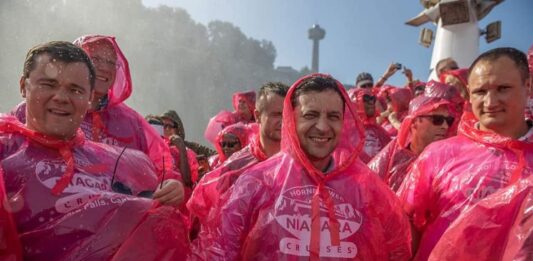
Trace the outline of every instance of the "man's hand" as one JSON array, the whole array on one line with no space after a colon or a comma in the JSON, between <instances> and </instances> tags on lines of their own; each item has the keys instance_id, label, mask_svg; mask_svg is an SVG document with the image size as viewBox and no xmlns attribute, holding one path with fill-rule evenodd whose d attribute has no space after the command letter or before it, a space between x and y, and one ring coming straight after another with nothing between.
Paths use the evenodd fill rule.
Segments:
<instances>
[{"instance_id":1,"label":"man's hand","mask_svg":"<svg viewBox=\"0 0 533 261\"><path fill-rule=\"evenodd\" d=\"M169 137L169 139L170 143L178 148L178 149L185 148L185 144L183 139L179 136L177 135L173 135Z\"/></svg>"},{"instance_id":2,"label":"man's hand","mask_svg":"<svg viewBox=\"0 0 533 261\"><path fill-rule=\"evenodd\" d=\"M183 202L184 198L184 189L182 183L174 179L164 180L162 188L158 188L154 194L153 199L158 200L161 204L170 206L177 207Z\"/></svg>"}]
</instances>

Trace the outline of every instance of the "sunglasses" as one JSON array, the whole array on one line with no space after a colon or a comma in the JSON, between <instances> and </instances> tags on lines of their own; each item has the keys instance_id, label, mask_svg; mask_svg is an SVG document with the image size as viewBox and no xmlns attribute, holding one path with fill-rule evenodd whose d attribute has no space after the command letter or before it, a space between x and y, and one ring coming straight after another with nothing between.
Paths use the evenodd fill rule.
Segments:
<instances>
[{"instance_id":1,"label":"sunglasses","mask_svg":"<svg viewBox=\"0 0 533 261\"><path fill-rule=\"evenodd\" d=\"M128 146L125 146L119 155L115 163L115 165L111 181L111 190L114 192L127 195L133 195L133 191L127 186L123 183L119 181L115 181L115 177L118 165L120 159L124 153L127 147ZM148 198L153 198L153 195L154 191L145 190L147 191L142 191L136 195L137 197ZM163 160L163 164L164 166L164 162Z\"/></svg>"},{"instance_id":2,"label":"sunglasses","mask_svg":"<svg viewBox=\"0 0 533 261\"><path fill-rule=\"evenodd\" d=\"M369 83L365 84L359 85L360 88L372 88L373 86L373 84L372 83Z\"/></svg>"},{"instance_id":3,"label":"sunglasses","mask_svg":"<svg viewBox=\"0 0 533 261\"><path fill-rule=\"evenodd\" d=\"M232 142L222 142L220 143L221 147L233 148L234 147L238 144L240 144L240 142L239 141L236 141Z\"/></svg>"},{"instance_id":4,"label":"sunglasses","mask_svg":"<svg viewBox=\"0 0 533 261\"><path fill-rule=\"evenodd\" d=\"M419 116L419 117L432 119L431 120L433 125L437 126L441 126L445 121L449 127L450 126L452 125L454 121L454 117L448 116L447 117L442 115L421 115L423 116Z\"/></svg>"},{"instance_id":5,"label":"sunglasses","mask_svg":"<svg viewBox=\"0 0 533 261\"><path fill-rule=\"evenodd\" d=\"M365 94L364 96L363 94L363 101L366 102L374 103L376 101L376 97L374 96L369 95Z\"/></svg>"}]
</instances>

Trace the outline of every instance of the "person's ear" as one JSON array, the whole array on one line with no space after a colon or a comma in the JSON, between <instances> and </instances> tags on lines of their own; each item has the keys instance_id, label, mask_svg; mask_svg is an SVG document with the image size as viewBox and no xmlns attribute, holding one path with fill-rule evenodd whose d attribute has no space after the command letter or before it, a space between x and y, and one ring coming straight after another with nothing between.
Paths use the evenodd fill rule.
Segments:
<instances>
[{"instance_id":1,"label":"person's ear","mask_svg":"<svg viewBox=\"0 0 533 261\"><path fill-rule=\"evenodd\" d=\"M26 86L26 77L22 76L21 77L19 82L20 90L20 91L22 98L26 98L26 91L27 93Z\"/></svg>"}]
</instances>

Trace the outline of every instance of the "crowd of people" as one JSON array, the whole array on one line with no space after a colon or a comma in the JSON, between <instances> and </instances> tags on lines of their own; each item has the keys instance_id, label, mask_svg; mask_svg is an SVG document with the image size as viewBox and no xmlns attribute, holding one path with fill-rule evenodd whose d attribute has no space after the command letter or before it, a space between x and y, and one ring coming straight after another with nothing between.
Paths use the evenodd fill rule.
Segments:
<instances>
[{"instance_id":1,"label":"crowd of people","mask_svg":"<svg viewBox=\"0 0 533 261\"><path fill-rule=\"evenodd\" d=\"M528 54L511 47L493 49L483 53L467 68L460 68L452 58L442 59L435 68L438 79L424 82L414 80L410 69L402 68L407 81L405 86L389 86L386 81L403 67L392 63L376 83L366 71L357 76L354 88L348 90L331 75L320 73L305 75L290 86L279 82L268 82L256 90L233 93L233 111L222 110L209 121L204 136L215 149L186 140L184 124L175 110L143 116L124 103L133 89L128 62L114 37L99 35L81 36L73 42L55 41L37 45L27 52L20 82L20 91L24 101L0 117L0 260L455 260L533 260L533 118L532 107L533 45Z\"/></svg>"}]
</instances>

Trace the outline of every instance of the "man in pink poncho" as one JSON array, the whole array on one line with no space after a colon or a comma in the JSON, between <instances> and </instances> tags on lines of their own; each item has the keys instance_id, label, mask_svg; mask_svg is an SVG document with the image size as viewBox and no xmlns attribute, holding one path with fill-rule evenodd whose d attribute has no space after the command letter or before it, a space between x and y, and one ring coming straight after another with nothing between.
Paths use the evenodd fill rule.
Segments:
<instances>
[{"instance_id":1,"label":"man in pink poncho","mask_svg":"<svg viewBox=\"0 0 533 261\"><path fill-rule=\"evenodd\" d=\"M210 241L211 237L208 225L215 227L218 221L221 201L225 199L225 194L243 172L249 168L279 152L280 147L283 100L288 90L288 86L281 83L267 83L259 89L256 105L255 117L259 126L259 132L253 135L250 144L240 151L231 156L222 166L212 171L205 176L194 190L193 195L187 204L191 212L199 221L202 226L199 240L193 242L195 248L199 245L197 250L202 251Z\"/></svg>"},{"instance_id":2,"label":"man in pink poncho","mask_svg":"<svg viewBox=\"0 0 533 261\"><path fill-rule=\"evenodd\" d=\"M284 101L281 152L244 172L231 189L231 194L221 210L221 221L214 244L208 249L211 259L234 260L408 260L410 256L410 240L408 224L395 196L358 158L363 145L362 126L343 86L329 75L313 74L302 78L292 85Z\"/></svg>"},{"instance_id":3,"label":"man in pink poncho","mask_svg":"<svg viewBox=\"0 0 533 261\"><path fill-rule=\"evenodd\" d=\"M430 144L435 141L449 137L449 127L453 124L454 118L450 115L449 102L442 98L420 95L411 101L409 111L400 128L398 137L394 139L368 163L369 168L376 172L393 191L397 191L409 171L412 163L423 150Z\"/></svg>"},{"instance_id":4,"label":"man in pink poncho","mask_svg":"<svg viewBox=\"0 0 533 261\"><path fill-rule=\"evenodd\" d=\"M358 115L362 122L365 133L365 140L363 150L359 158L365 163L367 163L388 144L391 140L388 133L375 121L378 114L376 107L376 97L370 89L358 88L360 89L351 89L353 90L350 96L351 99L355 104Z\"/></svg>"},{"instance_id":5,"label":"man in pink poncho","mask_svg":"<svg viewBox=\"0 0 533 261\"><path fill-rule=\"evenodd\" d=\"M467 113L460 122L457 136L431 144L418 158L398 193L402 200L416 230L421 236L415 260L426 260L441 237L445 237L449 226L473 205L484 198L501 189L530 176L533 169L533 131L532 124L524 119L524 110L529 92L529 75L525 53L513 48L498 48L483 53L474 61L469 70L468 87L473 114ZM484 247L491 248L504 243L496 239ZM469 241L476 240L474 233L466 235L465 240Z\"/></svg>"},{"instance_id":6,"label":"man in pink poncho","mask_svg":"<svg viewBox=\"0 0 533 261\"><path fill-rule=\"evenodd\" d=\"M21 92L26 101L25 109L28 120L25 125L12 116L0 116L0 180L6 191L0 206L0 213L8 213L16 228L25 260L54 260L123 259L140 258L144 260L158 260L163 256L178 258L187 254L188 250L185 227L179 214L174 207L160 205L158 201L152 200L152 195L159 198L164 190L153 165L146 155L133 149L129 150L87 140L79 128L90 105L96 74L90 59L82 49L68 42L50 42L32 48L27 55L20 83ZM179 194L165 194L161 201L168 205L175 205L180 201ZM152 251L145 251L138 247L141 242ZM6 223L2 221L0 230L4 231Z\"/></svg>"}]
</instances>

